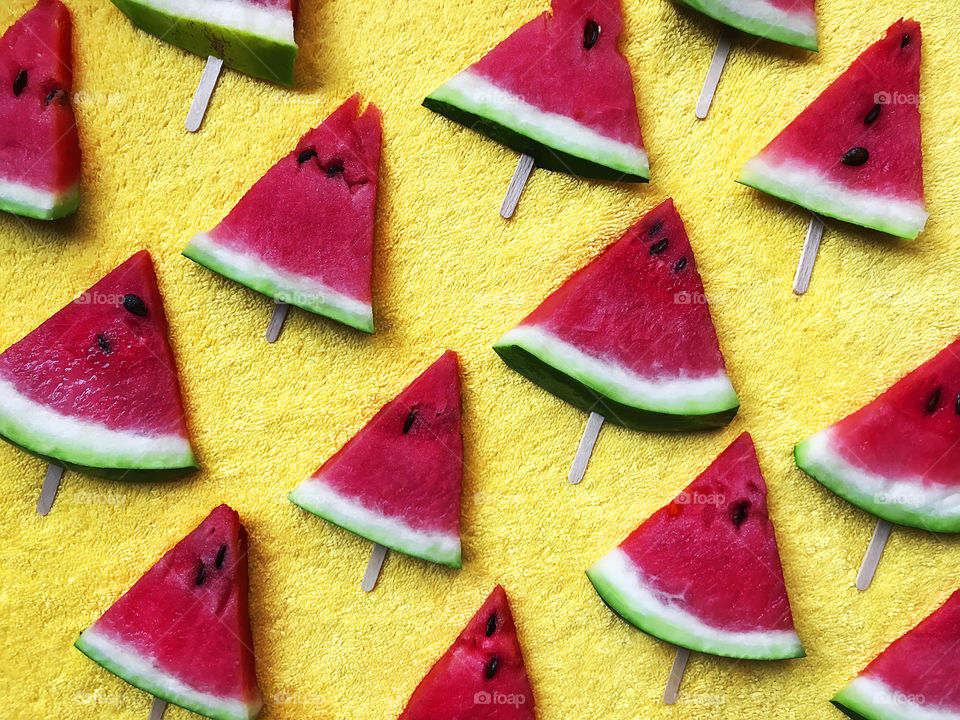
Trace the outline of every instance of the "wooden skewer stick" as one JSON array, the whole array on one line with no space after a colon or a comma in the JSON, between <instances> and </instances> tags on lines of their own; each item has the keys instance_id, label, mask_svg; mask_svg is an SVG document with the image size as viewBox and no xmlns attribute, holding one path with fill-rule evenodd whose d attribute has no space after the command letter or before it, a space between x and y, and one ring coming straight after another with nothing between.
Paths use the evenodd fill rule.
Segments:
<instances>
[{"instance_id":1,"label":"wooden skewer stick","mask_svg":"<svg viewBox=\"0 0 960 720\"><path fill-rule=\"evenodd\" d=\"M534 158L524 153L520 158L517 166L509 184L503 201L501 206L500 213L503 218L508 219L512 217L515 211L526 184L534 167Z\"/></svg>"},{"instance_id":2,"label":"wooden skewer stick","mask_svg":"<svg viewBox=\"0 0 960 720\"><path fill-rule=\"evenodd\" d=\"M871 584L892 529L892 524L887 520L879 519L876 526L871 540L862 562L856 581L857 590L865 591Z\"/></svg>"},{"instance_id":3,"label":"wooden skewer stick","mask_svg":"<svg viewBox=\"0 0 960 720\"><path fill-rule=\"evenodd\" d=\"M361 589L366 592L371 592L374 588L378 579L386 556L389 548L379 544L375 544L373 549L361 583Z\"/></svg>"},{"instance_id":4,"label":"wooden skewer stick","mask_svg":"<svg viewBox=\"0 0 960 720\"><path fill-rule=\"evenodd\" d=\"M796 295L801 295L807 291L824 230L824 224L820 217L815 214L812 214L794 280L793 291Z\"/></svg>"},{"instance_id":5,"label":"wooden skewer stick","mask_svg":"<svg viewBox=\"0 0 960 720\"><path fill-rule=\"evenodd\" d=\"M39 498L37 504L37 511L39 515L44 516L48 515L54 502L63 475L65 471L64 467L54 464L48 464L46 473Z\"/></svg>"},{"instance_id":6,"label":"wooden skewer stick","mask_svg":"<svg viewBox=\"0 0 960 720\"><path fill-rule=\"evenodd\" d=\"M605 420L604 416L597 413L591 412L585 429L578 446L567 480L572 484L578 484L583 478L599 433Z\"/></svg>"},{"instance_id":7,"label":"wooden skewer stick","mask_svg":"<svg viewBox=\"0 0 960 720\"><path fill-rule=\"evenodd\" d=\"M148 720L161 720L168 705L167 702L159 698L154 697L149 714Z\"/></svg>"},{"instance_id":8,"label":"wooden skewer stick","mask_svg":"<svg viewBox=\"0 0 960 720\"><path fill-rule=\"evenodd\" d=\"M671 705L676 702L679 689L690 654L690 650L682 647L677 647L676 653L666 685L663 696L663 700L664 704Z\"/></svg>"},{"instance_id":9,"label":"wooden skewer stick","mask_svg":"<svg viewBox=\"0 0 960 720\"><path fill-rule=\"evenodd\" d=\"M289 304L279 301L275 301L275 305L266 332L266 342L271 343L276 342L281 332L290 307Z\"/></svg>"},{"instance_id":10,"label":"wooden skewer stick","mask_svg":"<svg viewBox=\"0 0 960 720\"><path fill-rule=\"evenodd\" d=\"M698 119L702 120L707 117L732 46L732 36L729 30L724 30L719 39L704 81L703 87L695 109L695 114Z\"/></svg>"},{"instance_id":11,"label":"wooden skewer stick","mask_svg":"<svg viewBox=\"0 0 960 720\"><path fill-rule=\"evenodd\" d=\"M223 62L220 58L209 56L208 58L186 119L186 129L190 132L195 132L200 128L221 71Z\"/></svg>"}]
</instances>

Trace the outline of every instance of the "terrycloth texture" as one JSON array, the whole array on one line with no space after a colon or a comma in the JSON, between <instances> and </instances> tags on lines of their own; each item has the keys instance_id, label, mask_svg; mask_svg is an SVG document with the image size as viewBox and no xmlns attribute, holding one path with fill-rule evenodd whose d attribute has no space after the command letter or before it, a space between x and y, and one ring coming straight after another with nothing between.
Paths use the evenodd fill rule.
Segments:
<instances>
[{"instance_id":1,"label":"terrycloth texture","mask_svg":"<svg viewBox=\"0 0 960 720\"><path fill-rule=\"evenodd\" d=\"M267 719L394 720L413 689L498 581L510 595L541 720L668 718L839 718L827 700L889 642L916 624L954 590L960 576L960 539L896 529L872 589L858 594L852 582L874 521L818 485L792 465L792 444L860 406L958 335L960 99L956 32L940 2L825 0L819 9L822 53L816 56L739 36L709 120L696 122L693 108L720 26L663 0L625 2L624 50L632 64L654 181L648 186L615 186L537 170L511 223L496 214L517 155L420 107L422 97L546 6L547 2L312 0L301 5L296 91L224 72L203 131L188 136L182 122L204 62L138 31L108 1L74 0L77 108L84 154L83 198L76 218L48 225L0 215L0 347L14 342L135 250L147 246L155 256L202 474L166 485L124 485L68 474L49 517L34 513L44 466L4 444L0 455L0 717L144 719L150 698L95 666L70 644L169 547L222 501L238 509L250 534L253 631ZM572 488L565 477L586 417L507 369L489 346L636 218L672 194L691 236L732 380L743 402L739 417L721 432L664 436L604 427L584 483ZM786 663L738 662L694 655L676 707L659 704L673 650L616 619L591 589L583 570L683 487L744 429L756 439L798 630L810 656ZM372 338L295 309L278 344L269 347L262 336L273 303L180 257L186 239L220 220L255 179L355 90L383 109L385 134L373 291L378 330ZM929 225L913 245L831 222L808 294L798 300L789 290L808 214L734 183L738 168L905 11L924 23L923 122ZM391 553L376 591L366 596L358 585L371 545L291 505L285 496L447 346L460 352L463 367L465 452L463 515L464 568L457 572ZM0 13L6 26L30 0L10 0ZM171 707L169 720L187 720L187 713Z\"/></svg>"}]
</instances>

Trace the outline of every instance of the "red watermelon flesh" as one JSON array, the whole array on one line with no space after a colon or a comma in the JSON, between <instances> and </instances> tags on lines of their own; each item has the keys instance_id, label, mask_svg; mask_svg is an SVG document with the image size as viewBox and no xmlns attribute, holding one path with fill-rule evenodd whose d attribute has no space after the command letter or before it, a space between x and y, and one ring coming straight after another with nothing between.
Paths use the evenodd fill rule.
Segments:
<instances>
[{"instance_id":1,"label":"red watermelon flesh","mask_svg":"<svg viewBox=\"0 0 960 720\"><path fill-rule=\"evenodd\" d=\"M248 606L247 536L236 512L226 505L220 505L194 530L170 550L94 623L78 639L75 646L96 662L132 684L160 698L206 716L234 720L256 717L262 704L255 674L253 645Z\"/></svg>"},{"instance_id":2,"label":"red watermelon flesh","mask_svg":"<svg viewBox=\"0 0 960 720\"><path fill-rule=\"evenodd\" d=\"M505 591L498 585L444 655L439 659L414 691L399 720L531 720L535 717L533 694L528 680L513 618Z\"/></svg>"},{"instance_id":3,"label":"red watermelon flesh","mask_svg":"<svg viewBox=\"0 0 960 720\"><path fill-rule=\"evenodd\" d=\"M70 12L59 0L40 0L37 4L10 27L0 39L0 78L3 84L0 94L0 209L42 219L61 217L75 211L79 200L80 152L75 116L71 105L73 83Z\"/></svg>"},{"instance_id":4,"label":"red watermelon flesh","mask_svg":"<svg viewBox=\"0 0 960 720\"><path fill-rule=\"evenodd\" d=\"M448 350L393 400L386 405L342 448L290 494L291 500L307 510L382 545L439 563L460 567L460 500L463 470L460 390L457 353Z\"/></svg>"},{"instance_id":5,"label":"red watermelon flesh","mask_svg":"<svg viewBox=\"0 0 960 720\"><path fill-rule=\"evenodd\" d=\"M794 627L773 525L768 514L767 491L750 435L744 432L695 480L669 504L659 510L587 572L603 601L635 626L668 642L695 650L732 657L767 659L798 657L804 654Z\"/></svg>"},{"instance_id":6,"label":"red watermelon flesh","mask_svg":"<svg viewBox=\"0 0 960 720\"><path fill-rule=\"evenodd\" d=\"M275 164L241 199L224 220L211 231L194 236L183 252L189 258L271 297L341 321L372 333L372 258L381 138L381 112L371 104L358 116L360 96L355 94L316 128L303 136L294 150Z\"/></svg>"}]
</instances>

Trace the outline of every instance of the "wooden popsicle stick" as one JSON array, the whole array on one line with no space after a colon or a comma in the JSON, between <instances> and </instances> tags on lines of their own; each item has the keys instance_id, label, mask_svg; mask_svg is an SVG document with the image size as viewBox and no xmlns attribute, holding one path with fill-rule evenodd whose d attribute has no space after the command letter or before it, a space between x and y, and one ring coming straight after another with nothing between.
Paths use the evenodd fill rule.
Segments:
<instances>
[{"instance_id":1,"label":"wooden popsicle stick","mask_svg":"<svg viewBox=\"0 0 960 720\"><path fill-rule=\"evenodd\" d=\"M190 132L196 132L201 125L221 71L223 62L220 58L209 56L191 104L186 120L186 129Z\"/></svg>"},{"instance_id":2,"label":"wooden popsicle stick","mask_svg":"<svg viewBox=\"0 0 960 720\"><path fill-rule=\"evenodd\" d=\"M45 477L37 504L37 513L42 516L48 515L54 502L65 468L55 464L48 464Z\"/></svg>"},{"instance_id":3,"label":"wooden popsicle stick","mask_svg":"<svg viewBox=\"0 0 960 720\"><path fill-rule=\"evenodd\" d=\"M724 30L719 39L704 81L702 89L695 110L696 117L701 120L707 117L732 46L732 35L729 30Z\"/></svg>"},{"instance_id":4,"label":"wooden popsicle stick","mask_svg":"<svg viewBox=\"0 0 960 720\"><path fill-rule=\"evenodd\" d=\"M154 697L148 718L148 720L161 720L168 705L167 702L159 698Z\"/></svg>"},{"instance_id":5,"label":"wooden popsicle stick","mask_svg":"<svg viewBox=\"0 0 960 720\"><path fill-rule=\"evenodd\" d=\"M856 581L857 590L865 591L871 584L892 529L892 524L887 520L879 519L876 526L871 540L862 562Z\"/></svg>"},{"instance_id":6,"label":"wooden popsicle stick","mask_svg":"<svg viewBox=\"0 0 960 720\"><path fill-rule=\"evenodd\" d=\"M276 301L266 332L266 342L271 343L276 342L281 332L290 307L287 303Z\"/></svg>"},{"instance_id":7,"label":"wooden popsicle stick","mask_svg":"<svg viewBox=\"0 0 960 720\"><path fill-rule=\"evenodd\" d=\"M366 592L371 592L374 588L378 579L386 556L389 548L379 544L375 544L370 556L361 584L361 589Z\"/></svg>"},{"instance_id":8,"label":"wooden popsicle stick","mask_svg":"<svg viewBox=\"0 0 960 720\"><path fill-rule=\"evenodd\" d=\"M526 154L522 154L509 184L503 201L500 209L500 213L503 218L508 219L512 217L515 211L526 184L534 167L534 158Z\"/></svg>"},{"instance_id":9,"label":"wooden popsicle stick","mask_svg":"<svg viewBox=\"0 0 960 720\"><path fill-rule=\"evenodd\" d=\"M605 420L604 416L597 413L591 412L585 429L579 443L567 480L572 484L578 484L583 478L599 433Z\"/></svg>"},{"instance_id":10,"label":"wooden popsicle stick","mask_svg":"<svg viewBox=\"0 0 960 720\"><path fill-rule=\"evenodd\" d=\"M666 685L663 696L663 700L664 704L671 705L676 702L679 689L690 654L690 650L682 647L677 647L676 653Z\"/></svg>"},{"instance_id":11,"label":"wooden popsicle stick","mask_svg":"<svg viewBox=\"0 0 960 720\"><path fill-rule=\"evenodd\" d=\"M820 217L812 213L801 255L794 278L793 291L796 295L801 295L807 291L824 229L824 224Z\"/></svg>"}]
</instances>

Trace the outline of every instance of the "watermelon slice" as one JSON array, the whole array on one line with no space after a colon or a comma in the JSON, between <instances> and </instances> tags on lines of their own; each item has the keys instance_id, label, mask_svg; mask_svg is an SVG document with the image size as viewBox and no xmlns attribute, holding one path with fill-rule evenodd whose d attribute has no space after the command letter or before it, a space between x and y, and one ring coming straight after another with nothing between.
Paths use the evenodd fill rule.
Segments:
<instances>
[{"instance_id":1,"label":"watermelon slice","mask_svg":"<svg viewBox=\"0 0 960 720\"><path fill-rule=\"evenodd\" d=\"M399 720L534 720L534 699L525 668L522 653L506 592L498 585L447 651L434 665L415 690Z\"/></svg>"},{"instance_id":2,"label":"watermelon slice","mask_svg":"<svg viewBox=\"0 0 960 720\"><path fill-rule=\"evenodd\" d=\"M625 540L586 571L589 578L605 603L629 622L648 633L673 644L693 650L728 657L769 660L801 657L805 654L794 627L773 526L767 509L767 492L750 435L744 432L695 480L672 501L645 521Z\"/></svg>"},{"instance_id":3,"label":"watermelon slice","mask_svg":"<svg viewBox=\"0 0 960 720\"><path fill-rule=\"evenodd\" d=\"M316 128L303 136L294 150L274 165L244 196L224 220L211 231L198 233L187 245L183 254L204 266L278 300L339 321L366 332L374 332L371 289L373 238L381 140L381 115L372 104L358 117L360 95L353 96Z\"/></svg>"},{"instance_id":4,"label":"watermelon slice","mask_svg":"<svg viewBox=\"0 0 960 720\"><path fill-rule=\"evenodd\" d=\"M118 479L157 480L181 476L198 469L187 431L175 362L167 338L167 324L150 254L141 250L21 340L0 354L0 437L45 460L91 474Z\"/></svg>"},{"instance_id":5,"label":"watermelon slice","mask_svg":"<svg viewBox=\"0 0 960 720\"><path fill-rule=\"evenodd\" d=\"M874 515L894 523L939 532L960 533L960 342L959 338L934 357L904 377L873 401L842 420L799 443L794 451L797 465L833 492Z\"/></svg>"},{"instance_id":6,"label":"watermelon slice","mask_svg":"<svg viewBox=\"0 0 960 720\"><path fill-rule=\"evenodd\" d=\"M161 699L217 720L250 720L258 715L262 702L256 679L248 606L247 536L236 512L226 505L220 505L195 529L171 549L76 640L75 646L98 664L133 685Z\"/></svg>"},{"instance_id":7,"label":"watermelon slice","mask_svg":"<svg viewBox=\"0 0 960 720\"><path fill-rule=\"evenodd\" d=\"M815 0L679 0L685 4L723 23L756 36L815 51L818 50Z\"/></svg>"},{"instance_id":8,"label":"watermelon slice","mask_svg":"<svg viewBox=\"0 0 960 720\"><path fill-rule=\"evenodd\" d=\"M649 179L648 159L642 140L630 66L617 47L623 24L619 0L553 0L551 13L545 13L527 23L473 65L430 94L422 103L428 108L484 134L517 151L532 156L542 168L593 178L637 182Z\"/></svg>"},{"instance_id":9,"label":"watermelon slice","mask_svg":"<svg viewBox=\"0 0 960 720\"><path fill-rule=\"evenodd\" d=\"M226 66L251 76L288 85L294 83L294 63L298 49L294 39L294 18L297 8L297 0L112 0L113 4L126 14L137 27L167 42L205 58L212 55L221 58Z\"/></svg>"},{"instance_id":10,"label":"watermelon slice","mask_svg":"<svg viewBox=\"0 0 960 720\"><path fill-rule=\"evenodd\" d=\"M818 213L912 240L923 230L928 216L925 208L921 148L919 71L921 58L921 26L913 20L899 20L889 28L885 37L867 50L805 110L742 169L738 181Z\"/></svg>"},{"instance_id":11,"label":"watermelon slice","mask_svg":"<svg viewBox=\"0 0 960 720\"><path fill-rule=\"evenodd\" d=\"M71 40L71 18L68 9L58 0L41 0L10 27L0 39L0 72L4 90L0 98L0 210L40 219L54 219L74 213L79 203L80 169L80 150L75 118L71 103L73 82Z\"/></svg>"},{"instance_id":12,"label":"watermelon slice","mask_svg":"<svg viewBox=\"0 0 960 720\"><path fill-rule=\"evenodd\" d=\"M679 430L723 426L736 414L739 402L728 376L686 231L671 199L667 200L631 227L622 238L570 278L519 325L505 334L493 347L509 366L564 400L583 410L600 413L609 421L636 429Z\"/></svg>"},{"instance_id":13,"label":"watermelon slice","mask_svg":"<svg viewBox=\"0 0 960 720\"><path fill-rule=\"evenodd\" d=\"M894 642L876 658L850 683L833 697L832 702L854 720L960 720L960 642L960 591L957 591L941 606L912 630Z\"/></svg>"},{"instance_id":14,"label":"watermelon slice","mask_svg":"<svg viewBox=\"0 0 960 720\"><path fill-rule=\"evenodd\" d=\"M460 523L460 500L463 470L460 390L457 353L448 350L394 399L383 407L366 426L313 474L290 493L291 501L316 515L379 544L404 553L454 567L461 566Z\"/></svg>"}]
</instances>

